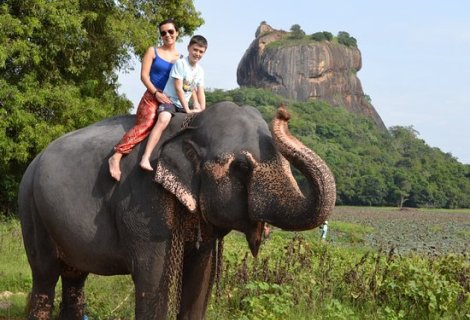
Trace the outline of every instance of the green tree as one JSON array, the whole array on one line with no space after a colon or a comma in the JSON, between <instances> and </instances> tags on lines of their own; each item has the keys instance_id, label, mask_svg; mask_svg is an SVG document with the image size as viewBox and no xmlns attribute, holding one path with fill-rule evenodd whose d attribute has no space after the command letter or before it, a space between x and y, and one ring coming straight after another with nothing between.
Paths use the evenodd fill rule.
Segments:
<instances>
[{"instance_id":1,"label":"green tree","mask_svg":"<svg viewBox=\"0 0 470 320\"><path fill-rule=\"evenodd\" d=\"M357 41L354 37L350 36L348 32L343 31L339 31L337 37L338 43L342 44L349 47L353 47L357 48Z\"/></svg>"},{"instance_id":2,"label":"green tree","mask_svg":"<svg viewBox=\"0 0 470 320\"><path fill-rule=\"evenodd\" d=\"M293 25L292 25L290 29L291 33L290 37L294 39L302 39L305 35L305 33L300 26L301 25L295 24Z\"/></svg>"},{"instance_id":3,"label":"green tree","mask_svg":"<svg viewBox=\"0 0 470 320\"><path fill-rule=\"evenodd\" d=\"M318 41L325 41L326 39L326 38L323 32L317 32L313 34L309 37L313 40Z\"/></svg>"},{"instance_id":4,"label":"green tree","mask_svg":"<svg viewBox=\"0 0 470 320\"><path fill-rule=\"evenodd\" d=\"M20 178L29 162L53 139L65 133L110 116L128 112L132 107L131 102L117 92L119 71L129 69L129 63L134 54L141 56L147 47L156 42L157 22L172 16L181 27L181 34L190 34L203 23L191 0L163 0L158 2L147 0L118 0L114 1L72 0L45 1L39 0L5 0L0 3L0 119L0 177L0 212L14 212L16 192Z\"/></svg>"},{"instance_id":5,"label":"green tree","mask_svg":"<svg viewBox=\"0 0 470 320\"><path fill-rule=\"evenodd\" d=\"M329 32L325 31L321 32L317 32L311 35L310 37L312 40L319 41L330 41L333 39L333 35Z\"/></svg>"},{"instance_id":6,"label":"green tree","mask_svg":"<svg viewBox=\"0 0 470 320\"><path fill-rule=\"evenodd\" d=\"M393 191L392 191L396 199L396 203L399 208L402 208L404 204L408 199L410 192L412 188L411 181L410 177L407 176L405 172L401 170L397 170L395 174L394 181L394 185L395 187Z\"/></svg>"}]
</instances>

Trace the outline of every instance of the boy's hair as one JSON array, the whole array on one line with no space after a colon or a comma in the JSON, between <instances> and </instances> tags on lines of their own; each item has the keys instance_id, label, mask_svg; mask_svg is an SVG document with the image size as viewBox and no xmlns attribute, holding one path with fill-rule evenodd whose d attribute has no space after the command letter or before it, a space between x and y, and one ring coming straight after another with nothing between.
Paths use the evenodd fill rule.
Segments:
<instances>
[{"instance_id":1,"label":"boy's hair","mask_svg":"<svg viewBox=\"0 0 470 320\"><path fill-rule=\"evenodd\" d=\"M188 47L194 44L196 44L203 47L207 49L208 45L206 38L200 35L194 35L190 40Z\"/></svg>"}]
</instances>

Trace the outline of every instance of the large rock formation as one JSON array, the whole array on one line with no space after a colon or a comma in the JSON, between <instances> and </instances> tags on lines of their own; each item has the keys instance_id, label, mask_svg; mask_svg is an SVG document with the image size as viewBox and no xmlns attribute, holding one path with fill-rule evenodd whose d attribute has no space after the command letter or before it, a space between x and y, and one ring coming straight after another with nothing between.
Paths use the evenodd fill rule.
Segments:
<instances>
[{"instance_id":1,"label":"large rock formation","mask_svg":"<svg viewBox=\"0 0 470 320\"><path fill-rule=\"evenodd\" d=\"M258 28L255 35L256 39L252 42L239 63L237 73L237 81L240 86L270 89L274 92L288 98L300 101L323 100L334 106L343 106L349 111L369 117L381 128L386 130L384 123L374 108L366 99L359 79L356 74L361 68L362 64L360 51L356 48L347 46L331 41L284 41L268 46L269 44L289 36L288 32L274 29L264 22Z\"/></svg>"}]
</instances>

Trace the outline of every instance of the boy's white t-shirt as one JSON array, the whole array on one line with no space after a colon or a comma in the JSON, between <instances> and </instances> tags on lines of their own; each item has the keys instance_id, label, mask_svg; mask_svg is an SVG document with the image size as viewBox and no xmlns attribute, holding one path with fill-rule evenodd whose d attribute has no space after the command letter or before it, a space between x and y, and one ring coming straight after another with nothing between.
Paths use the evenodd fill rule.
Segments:
<instances>
[{"instance_id":1,"label":"boy's white t-shirt","mask_svg":"<svg viewBox=\"0 0 470 320\"><path fill-rule=\"evenodd\" d=\"M201 86L204 86L204 72L202 67L198 63L194 66L190 65L188 57L184 57L176 61L171 70L169 78L163 92L165 93L178 108L183 108L183 107L178 98L175 88L175 79L179 79L183 80L183 88L184 94L186 101L189 101L193 90Z\"/></svg>"}]
</instances>

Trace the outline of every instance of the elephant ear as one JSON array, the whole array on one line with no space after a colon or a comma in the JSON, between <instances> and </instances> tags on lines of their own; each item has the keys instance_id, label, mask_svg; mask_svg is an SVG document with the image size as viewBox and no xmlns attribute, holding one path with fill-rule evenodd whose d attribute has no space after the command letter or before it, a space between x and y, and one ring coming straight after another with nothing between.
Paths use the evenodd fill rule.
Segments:
<instances>
[{"instance_id":1,"label":"elephant ear","mask_svg":"<svg viewBox=\"0 0 470 320\"><path fill-rule=\"evenodd\" d=\"M164 143L160 151L158 158L155 175L155 181L160 184L168 191L175 195L180 202L192 213L198 210L199 178L199 169L201 156L200 149L195 143L190 140L190 129L185 131L170 139Z\"/></svg>"}]
</instances>

